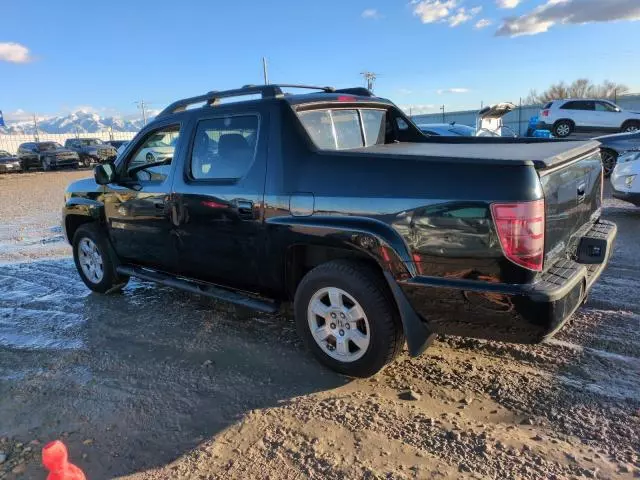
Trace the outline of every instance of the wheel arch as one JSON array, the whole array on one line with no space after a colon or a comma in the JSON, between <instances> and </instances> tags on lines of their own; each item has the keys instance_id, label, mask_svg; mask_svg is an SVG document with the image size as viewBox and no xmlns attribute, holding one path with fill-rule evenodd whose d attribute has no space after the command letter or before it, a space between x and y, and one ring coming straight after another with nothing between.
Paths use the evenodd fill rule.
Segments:
<instances>
[{"instance_id":1,"label":"wheel arch","mask_svg":"<svg viewBox=\"0 0 640 480\"><path fill-rule=\"evenodd\" d=\"M555 120L553 124L553 126L554 130L558 123L563 122L567 122L571 124L573 129L575 129L576 126L575 121L569 118L560 118L556 120Z\"/></svg>"},{"instance_id":2,"label":"wheel arch","mask_svg":"<svg viewBox=\"0 0 640 480\"><path fill-rule=\"evenodd\" d=\"M628 119L624 121L623 122L620 128L622 130L623 130L630 125L634 125L633 124L640 126L640 119Z\"/></svg>"},{"instance_id":3,"label":"wheel arch","mask_svg":"<svg viewBox=\"0 0 640 480\"><path fill-rule=\"evenodd\" d=\"M286 218L269 223L286 223L296 234L296 241L286 248L284 271L287 296L292 299L298 285L306 273L320 264L339 259L350 259L367 264L382 275L387 284L401 319L410 354L417 355L425 349L433 339L432 334L409 303L397 282L416 275L415 267L408 247L400 235L388 225L373 219L349 217L326 217L320 218L302 217L298 219Z\"/></svg>"},{"instance_id":4,"label":"wheel arch","mask_svg":"<svg viewBox=\"0 0 640 480\"><path fill-rule=\"evenodd\" d=\"M80 226L87 223L95 223L102 224L104 217L104 206L99 202L82 198L72 198L65 204L63 215L63 227L66 238L69 244L72 244L75 233Z\"/></svg>"}]
</instances>

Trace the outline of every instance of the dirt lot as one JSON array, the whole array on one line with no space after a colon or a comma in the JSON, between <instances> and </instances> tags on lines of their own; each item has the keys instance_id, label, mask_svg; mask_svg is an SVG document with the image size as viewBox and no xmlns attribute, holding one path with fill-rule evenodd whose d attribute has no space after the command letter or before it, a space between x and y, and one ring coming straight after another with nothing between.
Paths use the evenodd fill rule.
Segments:
<instances>
[{"instance_id":1,"label":"dirt lot","mask_svg":"<svg viewBox=\"0 0 640 480\"><path fill-rule=\"evenodd\" d=\"M123 294L105 297L89 293L77 276L58 225L64 185L87 172L57 173L0 176L0 438L0 478L45 478L38 458L42 443L60 437L68 444L73 460L93 479L237 478L244 479L363 478L468 478L491 479L640 478L640 246L640 209L608 199L605 217L618 223L619 238L611 264L591 294L590 301L554 340L538 346L520 346L449 337L440 340L419 358L403 357L370 380L350 380L323 369L302 349L288 314L268 316L142 282L131 282Z\"/></svg>"}]
</instances>

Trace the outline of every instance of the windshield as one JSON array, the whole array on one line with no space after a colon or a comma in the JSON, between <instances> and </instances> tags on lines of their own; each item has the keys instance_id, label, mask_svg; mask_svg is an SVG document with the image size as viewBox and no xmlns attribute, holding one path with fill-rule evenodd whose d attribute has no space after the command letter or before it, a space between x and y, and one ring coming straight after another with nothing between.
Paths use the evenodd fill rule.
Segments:
<instances>
[{"instance_id":1,"label":"windshield","mask_svg":"<svg viewBox=\"0 0 640 480\"><path fill-rule=\"evenodd\" d=\"M386 111L379 109L323 109L299 112L298 114L301 122L317 147L321 149L338 150L357 148L384 143L386 118Z\"/></svg>"},{"instance_id":2,"label":"windshield","mask_svg":"<svg viewBox=\"0 0 640 480\"><path fill-rule=\"evenodd\" d=\"M102 141L98 139L81 139L77 141L83 146L88 146L103 145Z\"/></svg>"},{"instance_id":3,"label":"windshield","mask_svg":"<svg viewBox=\"0 0 640 480\"><path fill-rule=\"evenodd\" d=\"M3 150L0 150L0 158L5 157L9 157L12 155L8 152Z\"/></svg>"},{"instance_id":4,"label":"windshield","mask_svg":"<svg viewBox=\"0 0 640 480\"><path fill-rule=\"evenodd\" d=\"M42 151L54 150L62 147L59 143L55 142L46 142L38 144L38 148Z\"/></svg>"}]
</instances>

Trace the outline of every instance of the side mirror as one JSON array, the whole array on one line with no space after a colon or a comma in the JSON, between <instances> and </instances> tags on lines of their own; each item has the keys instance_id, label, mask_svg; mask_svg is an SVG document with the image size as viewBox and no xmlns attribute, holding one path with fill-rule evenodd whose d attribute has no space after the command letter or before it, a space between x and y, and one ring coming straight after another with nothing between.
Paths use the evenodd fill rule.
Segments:
<instances>
[{"instance_id":1,"label":"side mirror","mask_svg":"<svg viewBox=\"0 0 640 480\"><path fill-rule=\"evenodd\" d=\"M94 177L97 184L102 185L106 185L114 182L116 176L115 171L114 165L109 163L97 165L94 169Z\"/></svg>"}]
</instances>

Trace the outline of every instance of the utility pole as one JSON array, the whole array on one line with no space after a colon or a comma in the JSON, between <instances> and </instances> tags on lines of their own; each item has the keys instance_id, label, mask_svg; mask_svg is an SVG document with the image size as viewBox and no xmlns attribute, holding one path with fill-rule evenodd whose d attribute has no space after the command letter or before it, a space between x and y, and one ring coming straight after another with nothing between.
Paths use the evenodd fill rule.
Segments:
<instances>
[{"instance_id":1,"label":"utility pole","mask_svg":"<svg viewBox=\"0 0 640 480\"><path fill-rule=\"evenodd\" d=\"M374 84L377 78L378 74L373 72L367 71L363 71L365 72L361 72L361 74L364 78L366 82L367 88L368 90L373 91Z\"/></svg>"},{"instance_id":2,"label":"utility pole","mask_svg":"<svg viewBox=\"0 0 640 480\"><path fill-rule=\"evenodd\" d=\"M33 117L35 130L34 137L36 142L39 142L39 140L38 125L36 115L34 112Z\"/></svg>"},{"instance_id":3,"label":"utility pole","mask_svg":"<svg viewBox=\"0 0 640 480\"><path fill-rule=\"evenodd\" d=\"M143 121L143 125L146 125L147 121L146 114L146 107L148 107L148 103L147 103L143 100L138 101L134 102L141 111L142 113Z\"/></svg>"},{"instance_id":4,"label":"utility pole","mask_svg":"<svg viewBox=\"0 0 640 480\"><path fill-rule=\"evenodd\" d=\"M266 57L262 57L263 69L264 84L267 85L269 84L268 77L267 62Z\"/></svg>"},{"instance_id":5,"label":"utility pole","mask_svg":"<svg viewBox=\"0 0 640 480\"><path fill-rule=\"evenodd\" d=\"M445 120L445 106L444 103L441 107L442 115L442 123L446 123Z\"/></svg>"}]
</instances>

